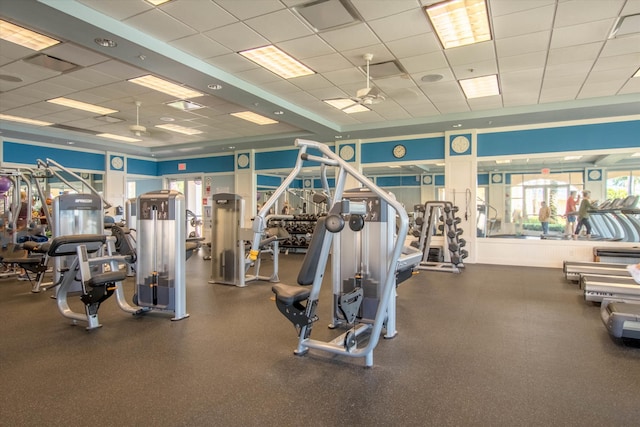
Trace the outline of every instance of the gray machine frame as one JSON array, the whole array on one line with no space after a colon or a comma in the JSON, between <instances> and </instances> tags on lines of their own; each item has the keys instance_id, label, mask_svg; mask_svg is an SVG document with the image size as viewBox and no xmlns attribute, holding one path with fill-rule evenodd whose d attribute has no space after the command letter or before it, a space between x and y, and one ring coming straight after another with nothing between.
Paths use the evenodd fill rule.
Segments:
<instances>
[{"instance_id":1,"label":"gray machine frame","mask_svg":"<svg viewBox=\"0 0 640 427\"><path fill-rule=\"evenodd\" d=\"M335 233L331 232L322 233L322 238L314 232L314 238L322 239L317 264L311 266L310 271L313 275L311 289L278 284L274 286L274 293L277 287L290 295L286 300L293 301L291 305L298 305L303 298L307 303L300 315L306 320L297 327L299 339L295 354L306 354L310 348L348 357L365 358L365 364L368 368L373 365L373 352L378 343L384 327L390 328L388 321L390 313L395 314L394 300L396 287L396 275L408 229L408 216L403 206L389 193L378 186L342 159L325 144L297 138L295 145L299 150L294 168L264 204L254 219L253 227L254 235L249 258L255 259L259 256L261 243L267 223L266 216L279 198L300 174L305 161L318 162L321 168L323 187L333 211L342 214L348 214L352 207L342 202L348 177L353 178L390 206L398 217L398 232L391 244L385 266L378 306L372 323L360 324L356 331L350 330L328 342L312 339L310 335L313 323L317 320L315 314L324 275ZM326 176L326 167L335 167L336 173L335 188L332 196ZM365 346L359 347L355 338L365 332L370 334ZM420 262L421 253L416 251L413 255L416 265ZM319 151L321 156L312 155L307 153L308 148ZM340 257L339 253L333 252L333 258ZM359 212L357 204L353 207ZM280 296L276 295L277 304Z\"/></svg>"}]
</instances>

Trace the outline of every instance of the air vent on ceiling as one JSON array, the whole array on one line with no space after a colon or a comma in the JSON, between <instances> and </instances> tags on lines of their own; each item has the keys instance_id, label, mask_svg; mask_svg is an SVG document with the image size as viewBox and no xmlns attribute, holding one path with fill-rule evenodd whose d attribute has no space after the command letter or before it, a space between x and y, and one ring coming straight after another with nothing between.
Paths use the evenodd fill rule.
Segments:
<instances>
[{"instance_id":1,"label":"air vent on ceiling","mask_svg":"<svg viewBox=\"0 0 640 427\"><path fill-rule=\"evenodd\" d=\"M32 56L24 59L23 61L31 64L39 66L61 73L65 73L76 69L80 67L79 65L75 64L44 54L36 54Z\"/></svg>"},{"instance_id":2,"label":"air vent on ceiling","mask_svg":"<svg viewBox=\"0 0 640 427\"><path fill-rule=\"evenodd\" d=\"M90 130L59 124L55 124L49 127L51 128L55 128L68 131L78 132L87 134L94 135L97 133L95 132Z\"/></svg>"},{"instance_id":3,"label":"air vent on ceiling","mask_svg":"<svg viewBox=\"0 0 640 427\"><path fill-rule=\"evenodd\" d=\"M616 22L608 38L616 38L640 33L640 13L636 14L628 15L620 17Z\"/></svg>"},{"instance_id":4,"label":"air vent on ceiling","mask_svg":"<svg viewBox=\"0 0 640 427\"><path fill-rule=\"evenodd\" d=\"M391 60L393 61L381 62L383 63L370 64L369 71L371 79L378 79L395 76L402 75L407 73L397 60ZM363 72L366 72L364 68L363 67Z\"/></svg>"},{"instance_id":5,"label":"air vent on ceiling","mask_svg":"<svg viewBox=\"0 0 640 427\"><path fill-rule=\"evenodd\" d=\"M312 27L316 32L320 32L344 27L355 24L362 21L355 9L348 0L319 0L291 8Z\"/></svg>"}]
</instances>

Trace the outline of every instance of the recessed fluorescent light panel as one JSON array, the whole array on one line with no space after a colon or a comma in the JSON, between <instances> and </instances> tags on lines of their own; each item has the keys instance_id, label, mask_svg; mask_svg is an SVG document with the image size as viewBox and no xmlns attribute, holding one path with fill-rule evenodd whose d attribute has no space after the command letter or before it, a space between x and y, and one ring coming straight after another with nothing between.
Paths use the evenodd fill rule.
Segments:
<instances>
[{"instance_id":1,"label":"recessed fluorescent light panel","mask_svg":"<svg viewBox=\"0 0 640 427\"><path fill-rule=\"evenodd\" d=\"M283 78L288 79L308 75L315 74L315 72L273 45L263 47L239 52L239 54L278 75Z\"/></svg>"},{"instance_id":2,"label":"recessed fluorescent light panel","mask_svg":"<svg viewBox=\"0 0 640 427\"><path fill-rule=\"evenodd\" d=\"M360 104L355 103L352 99L344 98L342 99L334 99L324 100L324 102L348 114L370 111L370 109Z\"/></svg>"},{"instance_id":3,"label":"recessed fluorescent light panel","mask_svg":"<svg viewBox=\"0 0 640 427\"><path fill-rule=\"evenodd\" d=\"M155 6L157 6L168 2L172 0L145 0L149 3Z\"/></svg>"},{"instance_id":4,"label":"recessed fluorescent light panel","mask_svg":"<svg viewBox=\"0 0 640 427\"><path fill-rule=\"evenodd\" d=\"M184 100L179 100L181 101L176 101L165 104L167 105L180 110L185 111L197 110L198 109L204 108L205 107L201 105L193 102Z\"/></svg>"},{"instance_id":5,"label":"recessed fluorescent light panel","mask_svg":"<svg viewBox=\"0 0 640 427\"><path fill-rule=\"evenodd\" d=\"M495 160L496 164L507 164L511 163L511 160L509 159L505 159L503 160Z\"/></svg>"},{"instance_id":6,"label":"recessed fluorescent light panel","mask_svg":"<svg viewBox=\"0 0 640 427\"><path fill-rule=\"evenodd\" d=\"M637 153L634 153L630 156L633 157L640 157L640 152L635 152Z\"/></svg>"},{"instance_id":7,"label":"recessed fluorescent light panel","mask_svg":"<svg viewBox=\"0 0 640 427\"><path fill-rule=\"evenodd\" d=\"M150 75L146 75L137 78L129 79L128 81L142 86L168 94L180 99L188 99L203 96L204 94L187 87L181 86L163 79Z\"/></svg>"},{"instance_id":8,"label":"recessed fluorescent light panel","mask_svg":"<svg viewBox=\"0 0 640 427\"><path fill-rule=\"evenodd\" d=\"M582 156L580 155L569 155L564 157L564 160L578 160L582 158Z\"/></svg>"},{"instance_id":9,"label":"recessed fluorescent light panel","mask_svg":"<svg viewBox=\"0 0 640 427\"><path fill-rule=\"evenodd\" d=\"M231 113L232 116L249 121L256 124L261 125L275 124L279 122L270 118L248 111L243 111L245 112Z\"/></svg>"},{"instance_id":10,"label":"recessed fluorescent light panel","mask_svg":"<svg viewBox=\"0 0 640 427\"><path fill-rule=\"evenodd\" d=\"M29 124L39 126L50 126L54 124L52 123L37 120L31 119L15 116L10 115L0 114L0 120L3 120L16 122L25 124Z\"/></svg>"},{"instance_id":11,"label":"recessed fluorescent light panel","mask_svg":"<svg viewBox=\"0 0 640 427\"><path fill-rule=\"evenodd\" d=\"M447 49L481 42L491 40L491 35L486 5L485 0L448 0L425 7L426 13L444 48Z\"/></svg>"},{"instance_id":12,"label":"recessed fluorescent light panel","mask_svg":"<svg viewBox=\"0 0 640 427\"><path fill-rule=\"evenodd\" d=\"M103 107L74 100L68 98L60 97L52 99L46 101L52 103L59 105L82 110L92 112L97 114L106 115L118 112L119 111Z\"/></svg>"},{"instance_id":13,"label":"recessed fluorescent light panel","mask_svg":"<svg viewBox=\"0 0 640 427\"><path fill-rule=\"evenodd\" d=\"M102 134L97 134L96 136L115 140L127 142L139 142L143 140L123 136L107 133L100 133Z\"/></svg>"},{"instance_id":14,"label":"recessed fluorescent light panel","mask_svg":"<svg viewBox=\"0 0 640 427\"><path fill-rule=\"evenodd\" d=\"M156 125L155 127L175 132L180 133L187 135L194 135L204 133L201 131L193 128L189 128L173 124L164 124L160 125Z\"/></svg>"},{"instance_id":15,"label":"recessed fluorescent light panel","mask_svg":"<svg viewBox=\"0 0 640 427\"><path fill-rule=\"evenodd\" d=\"M57 40L44 35L13 24L4 20L0 20L0 38L33 50L39 51L60 43L61 42Z\"/></svg>"},{"instance_id":16,"label":"recessed fluorescent light panel","mask_svg":"<svg viewBox=\"0 0 640 427\"><path fill-rule=\"evenodd\" d=\"M633 76L634 77L640 77L640 67Z\"/></svg>"},{"instance_id":17,"label":"recessed fluorescent light panel","mask_svg":"<svg viewBox=\"0 0 640 427\"><path fill-rule=\"evenodd\" d=\"M498 95L500 94L497 79L497 75L490 75L481 77L469 79L459 80L460 83L467 99Z\"/></svg>"}]
</instances>

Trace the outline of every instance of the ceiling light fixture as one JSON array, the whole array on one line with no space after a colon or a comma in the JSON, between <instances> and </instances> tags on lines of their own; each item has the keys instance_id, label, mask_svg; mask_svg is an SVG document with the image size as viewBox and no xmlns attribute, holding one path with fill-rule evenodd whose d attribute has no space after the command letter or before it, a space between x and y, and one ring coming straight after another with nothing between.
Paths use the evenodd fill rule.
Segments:
<instances>
[{"instance_id":1,"label":"ceiling light fixture","mask_svg":"<svg viewBox=\"0 0 640 427\"><path fill-rule=\"evenodd\" d=\"M630 15L622 16L617 19L609 35L608 39L621 37L631 35L636 35L640 30L640 13Z\"/></svg>"},{"instance_id":2,"label":"ceiling light fixture","mask_svg":"<svg viewBox=\"0 0 640 427\"><path fill-rule=\"evenodd\" d=\"M97 44L102 47L111 48L113 48L117 46L116 42L112 40L103 38L95 38L94 41Z\"/></svg>"},{"instance_id":3,"label":"ceiling light fixture","mask_svg":"<svg viewBox=\"0 0 640 427\"><path fill-rule=\"evenodd\" d=\"M633 76L634 78L636 77L640 77L640 67Z\"/></svg>"},{"instance_id":4,"label":"ceiling light fixture","mask_svg":"<svg viewBox=\"0 0 640 427\"><path fill-rule=\"evenodd\" d=\"M82 110L92 112L98 114L104 115L113 114L119 111L87 103L82 102L67 98L61 97L56 98L47 100L47 102L68 107Z\"/></svg>"},{"instance_id":5,"label":"ceiling light fixture","mask_svg":"<svg viewBox=\"0 0 640 427\"><path fill-rule=\"evenodd\" d=\"M458 128L462 127L462 124L458 124L460 123L456 124L453 124L452 127L454 128Z\"/></svg>"},{"instance_id":6,"label":"ceiling light fixture","mask_svg":"<svg viewBox=\"0 0 640 427\"><path fill-rule=\"evenodd\" d=\"M168 2L172 0L145 0L149 3L155 6L157 6Z\"/></svg>"},{"instance_id":7,"label":"ceiling light fixture","mask_svg":"<svg viewBox=\"0 0 640 427\"><path fill-rule=\"evenodd\" d=\"M505 159L503 160L496 160L495 163L498 164L507 164L511 163L511 159Z\"/></svg>"},{"instance_id":8,"label":"ceiling light fixture","mask_svg":"<svg viewBox=\"0 0 640 427\"><path fill-rule=\"evenodd\" d=\"M245 120L249 121L256 124L261 125L275 124L279 122L267 117L254 113L250 111L245 111L243 112L231 113L232 116Z\"/></svg>"},{"instance_id":9,"label":"ceiling light fixture","mask_svg":"<svg viewBox=\"0 0 640 427\"><path fill-rule=\"evenodd\" d=\"M222 89L222 85L218 84L208 84L207 88L214 90L220 90Z\"/></svg>"},{"instance_id":10,"label":"ceiling light fixture","mask_svg":"<svg viewBox=\"0 0 640 427\"><path fill-rule=\"evenodd\" d=\"M485 0L448 0L424 7L425 11L432 25L442 44L445 49L491 40L491 34Z\"/></svg>"},{"instance_id":11,"label":"ceiling light fixture","mask_svg":"<svg viewBox=\"0 0 640 427\"><path fill-rule=\"evenodd\" d=\"M204 106L191 101L183 100L178 100L180 101L176 101L168 103L165 105L184 111L189 111L204 108Z\"/></svg>"},{"instance_id":12,"label":"ceiling light fixture","mask_svg":"<svg viewBox=\"0 0 640 427\"><path fill-rule=\"evenodd\" d=\"M582 158L584 156L578 155L569 155L564 157L564 160L578 160Z\"/></svg>"},{"instance_id":13,"label":"ceiling light fixture","mask_svg":"<svg viewBox=\"0 0 640 427\"><path fill-rule=\"evenodd\" d=\"M109 133L100 133L102 134L97 134L96 136L115 140L127 142L138 142L142 141L141 139L137 139L129 137L122 136Z\"/></svg>"},{"instance_id":14,"label":"ceiling light fixture","mask_svg":"<svg viewBox=\"0 0 640 427\"><path fill-rule=\"evenodd\" d=\"M632 154L631 157L640 157L640 152L636 152Z\"/></svg>"},{"instance_id":15,"label":"ceiling light fixture","mask_svg":"<svg viewBox=\"0 0 640 427\"><path fill-rule=\"evenodd\" d=\"M160 125L156 125L155 127L175 132L180 133L187 135L191 135L202 134L203 132L199 130L192 128L184 127L179 125L171 124L164 124Z\"/></svg>"},{"instance_id":16,"label":"ceiling light fixture","mask_svg":"<svg viewBox=\"0 0 640 427\"><path fill-rule=\"evenodd\" d=\"M283 115L284 113L283 111L279 110L278 111L274 111L273 114L276 115Z\"/></svg>"},{"instance_id":17,"label":"ceiling light fixture","mask_svg":"<svg viewBox=\"0 0 640 427\"><path fill-rule=\"evenodd\" d=\"M467 99L499 95L500 93L498 85L497 75L490 75L481 77L459 80L460 83Z\"/></svg>"},{"instance_id":18,"label":"ceiling light fixture","mask_svg":"<svg viewBox=\"0 0 640 427\"><path fill-rule=\"evenodd\" d=\"M4 20L0 20L0 38L33 50L39 51L60 43L60 41L41 34L13 24Z\"/></svg>"},{"instance_id":19,"label":"ceiling light fixture","mask_svg":"<svg viewBox=\"0 0 640 427\"><path fill-rule=\"evenodd\" d=\"M283 78L288 79L308 75L315 74L315 72L273 45L261 47L240 52L239 54L252 61Z\"/></svg>"},{"instance_id":20,"label":"ceiling light fixture","mask_svg":"<svg viewBox=\"0 0 640 427\"><path fill-rule=\"evenodd\" d=\"M39 126L49 126L53 125L53 123L37 120L10 115L0 114L0 120L3 120L15 122L26 124L29 124Z\"/></svg>"},{"instance_id":21,"label":"ceiling light fixture","mask_svg":"<svg viewBox=\"0 0 640 427\"><path fill-rule=\"evenodd\" d=\"M129 79L128 81L148 88L168 94L180 99L186 99L204 96L204 94L187 87L181 86L163 79L150 75L146 75L137 78Z\"/></svg>"},{"instance_id":22,"label":"ceiling light fixture","mask_svg":"<svg viewBox=\"0 0 640 427\"><path fill-rule=\"evenodd\" d=\"M348 114L370 111L370 109L363 105L359 104L348 98L341 98L337 99L322 100L326 103Z\"/></svg>"}]
</instances>

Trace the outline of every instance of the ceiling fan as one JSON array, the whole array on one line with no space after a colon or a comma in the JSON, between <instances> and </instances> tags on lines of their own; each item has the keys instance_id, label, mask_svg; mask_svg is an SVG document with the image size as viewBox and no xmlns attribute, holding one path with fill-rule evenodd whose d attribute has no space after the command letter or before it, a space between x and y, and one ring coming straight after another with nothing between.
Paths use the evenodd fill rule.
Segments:
<instances>
[{"instance_id":1,"label":"ceiling fan","mask_svg":"<svg viewBox=\"0 0 640 427\"><path fill-rule=\"evenodd\" d=\"M139 120L139 110L142 104L142 102L138 101L135 102L136 108L136 124L134 125L129 126L129 130L137 137L140 137L148 134L145 126L140 125Z\"/></svg>"},{"instance_id":2,"label":"ceiling fan","mask_svg":"<svg viewBox=\"0 0 640 427\"><path fill-rule=\"evenodd\" d=\"M366 63L366 87L358 90L355 97L350 98L358 104L365 105L365 106L370 105L377 104L385 100L385 97L377 87L371 85L370 78L370 70L369 72L370 63L373 58L373 54L368 53L362 56Z\"/></svg>"}]
</instances>

